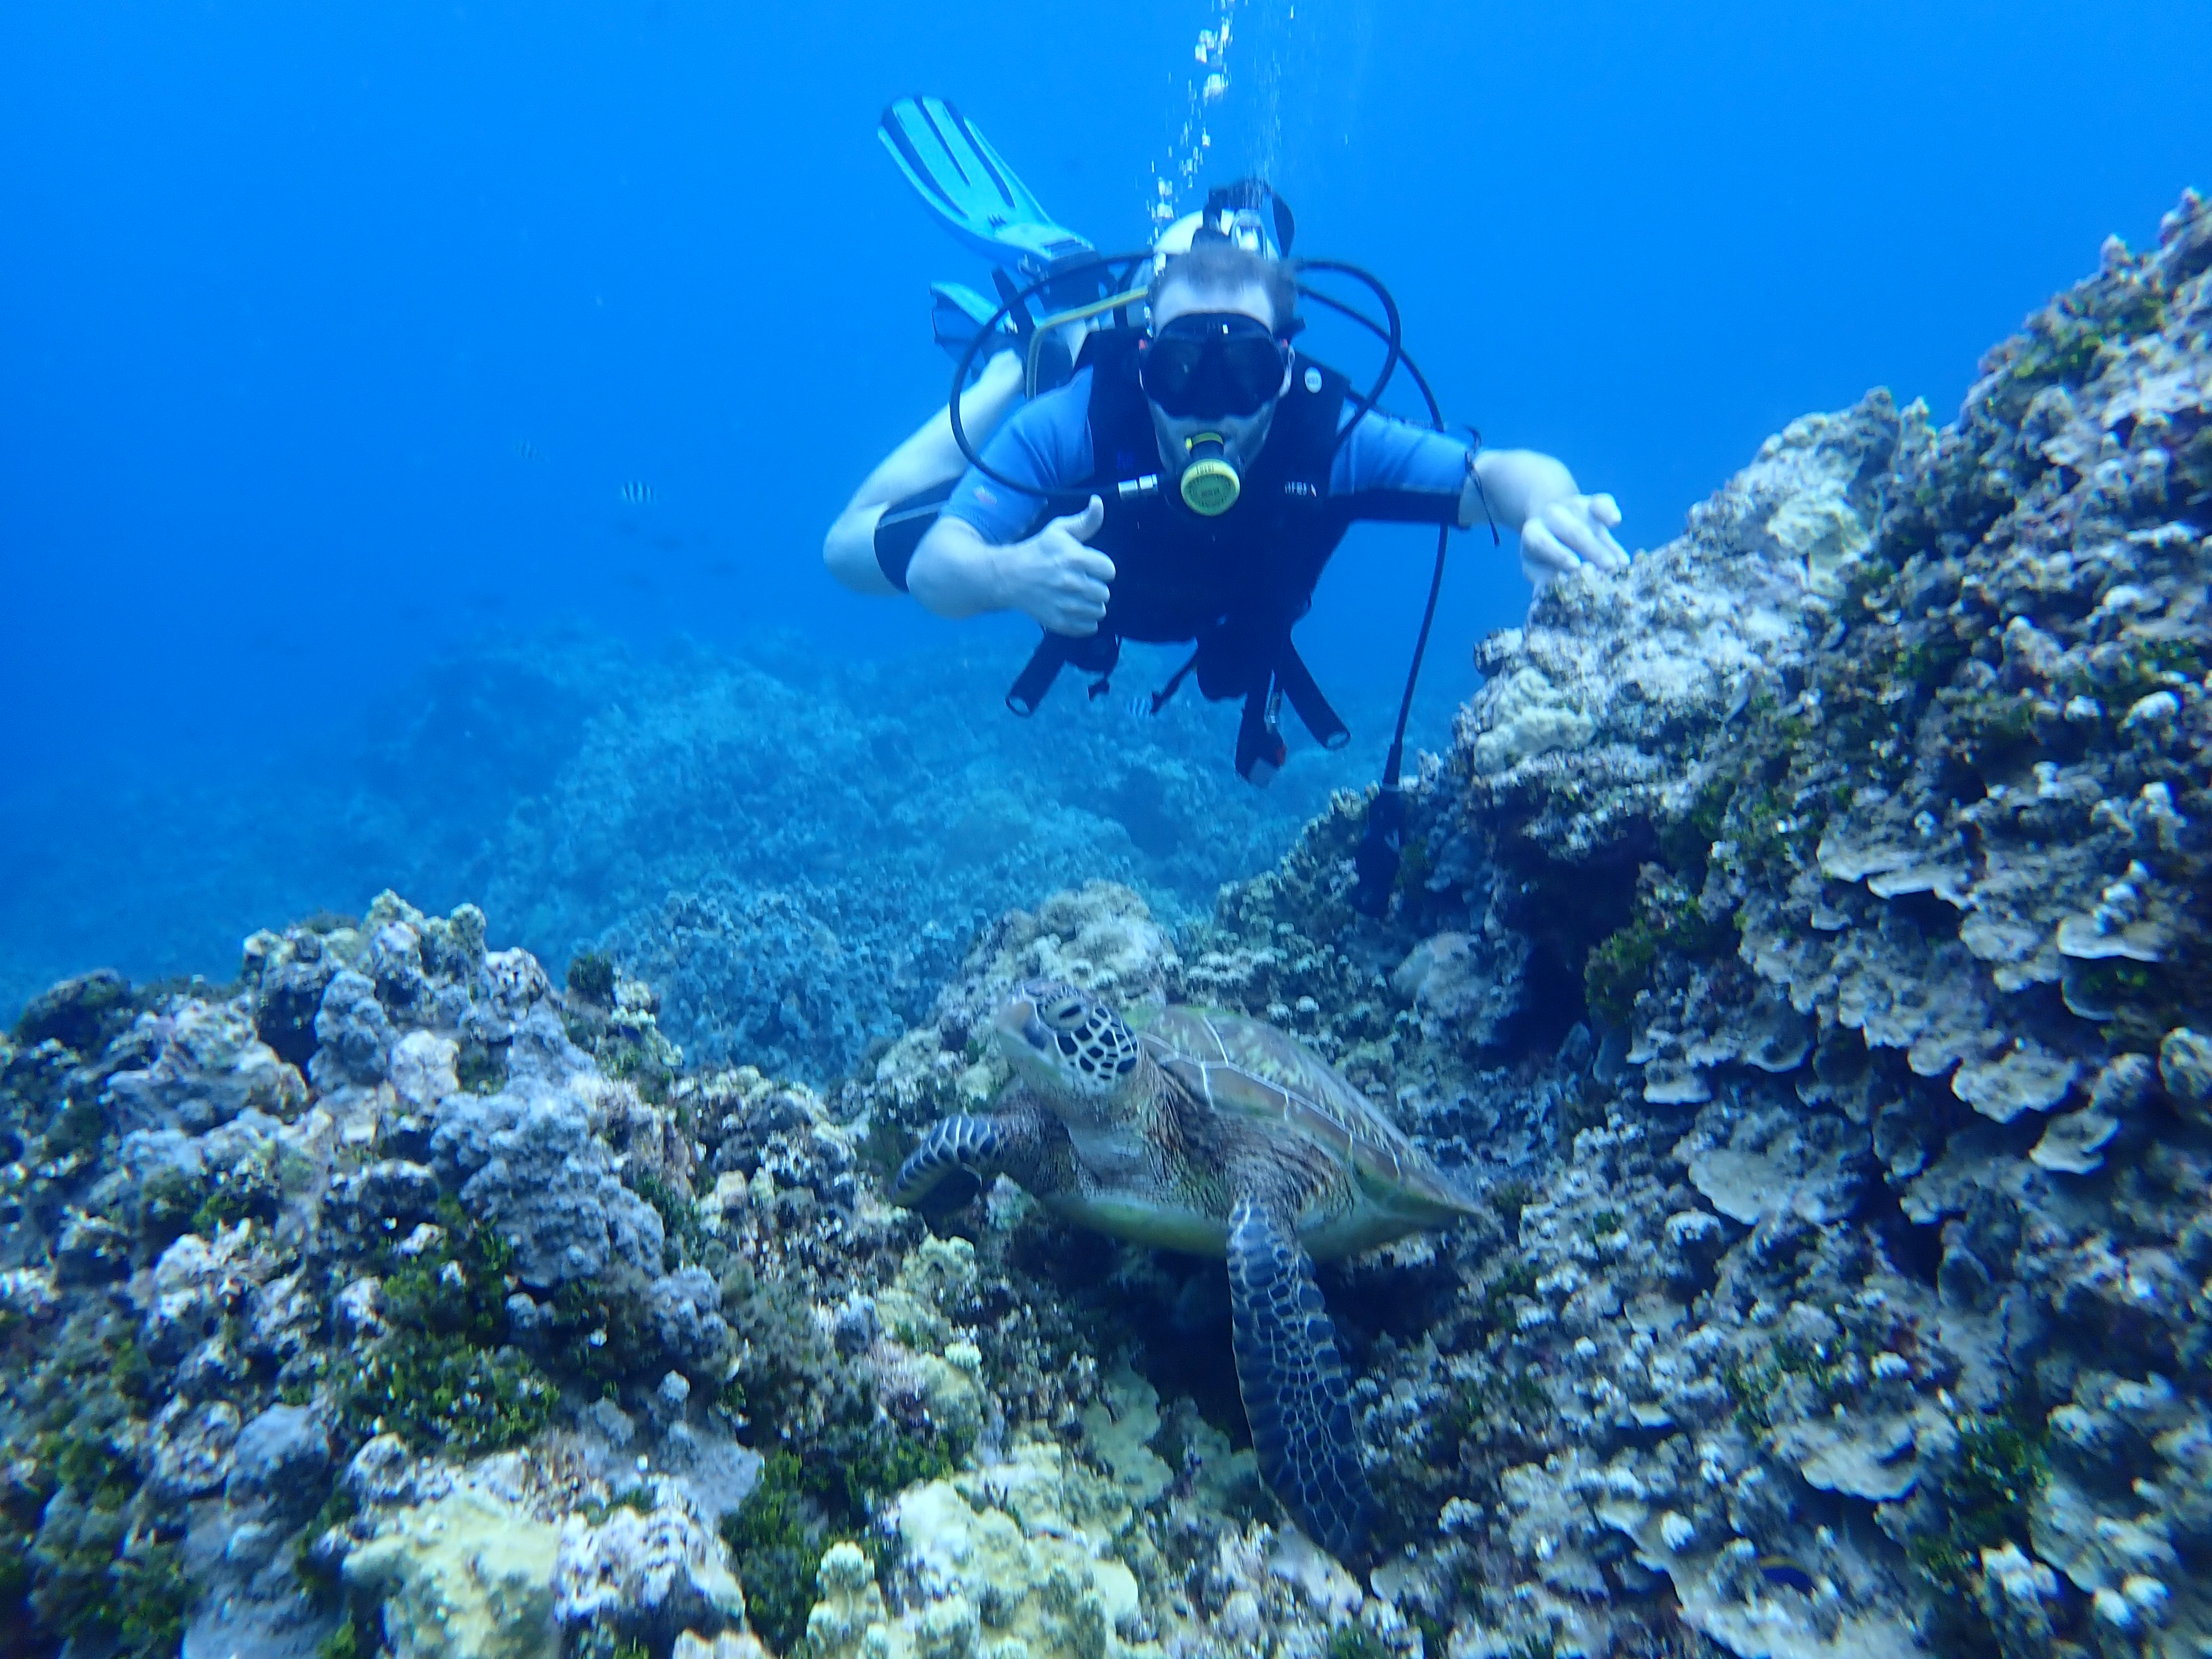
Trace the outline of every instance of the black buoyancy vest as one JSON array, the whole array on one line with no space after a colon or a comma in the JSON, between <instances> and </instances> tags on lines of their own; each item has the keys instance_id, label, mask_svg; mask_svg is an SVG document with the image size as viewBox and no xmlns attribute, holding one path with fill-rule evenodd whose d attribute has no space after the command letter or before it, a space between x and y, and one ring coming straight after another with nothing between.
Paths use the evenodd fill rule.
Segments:
<instances>
[{"instance_id":1,"label":"black buoyancy vest","mask_svg":"<svg viewBox=\"0 0 2212 1659\"><path fill-rule=\"evenodd\" d=\"M1244 698L1235 759L1239 775L1265 783L1286 757L1276 720L1278 701L1285 696L1317 741L1332 749L1348 742L1350 732L1322 696L1291 641L1291 629L1308 611L1321 574L1351 525L1351 514L1328 493L1340 422L1352 390L1344 376L1298 354L1261 453L1244 472L1237 504L1215 519L1193 513L1162 480L1158 438L1137 374L1139 331L1110 329L1091 335L1078 363L1092 368L1088 417L1095 465L1088 486L1104 503L1104 524L1089 543L1112 558L1117 569L1106 613L1094 635L1074 639L1048 631L1006 698L1014 713L1030 714L1066 664L1097 676L1091 695L1103 693L1125 639L1147 642L1194 641L1194 653L1154 701L1156 709L1192 671L1208 699Z\"/></svg>"}]
</instances>

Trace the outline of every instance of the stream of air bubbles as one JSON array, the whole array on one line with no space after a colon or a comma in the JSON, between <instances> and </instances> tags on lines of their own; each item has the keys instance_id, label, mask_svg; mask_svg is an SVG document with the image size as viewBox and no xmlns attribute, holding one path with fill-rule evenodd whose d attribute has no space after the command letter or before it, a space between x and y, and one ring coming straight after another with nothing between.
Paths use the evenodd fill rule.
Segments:
<instances>
[{"instance_id":1,"label":"stream of air bubbles","mask_svg":"<svg viewBox=\"0 0 2212 1659\"><path fill-rule=\"evenodd\" d=\"M1152 166L1147 208L1154 234L1203 204L1206 186L1243 176L1262 176L1279 188L1296 188L1304 180L1285 174L1329 165L1349 137L1374 34L1370 0L1202 0L1206 10L1194 42L1179 112L1170 113L1168 154ZM1297 155L1285 153L1285 110L1297 111Z\"/></svg>"}]
</instances>

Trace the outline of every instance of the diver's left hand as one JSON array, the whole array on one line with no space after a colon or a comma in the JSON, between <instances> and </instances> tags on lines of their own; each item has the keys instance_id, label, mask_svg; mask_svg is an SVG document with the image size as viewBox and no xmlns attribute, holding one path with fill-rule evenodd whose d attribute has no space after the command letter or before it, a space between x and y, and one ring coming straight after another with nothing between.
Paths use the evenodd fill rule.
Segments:
<instances>
[{"instance_id":1,"label":"diver's left hand","mask_svg":"<svg viewBox=\"0 0 2212 1659\"><path fill-rule=\"evenodd\" d=\"M1626 569L1630 558L1610 532L1623 518L1612 495L1581 493L1570 471L1555 459L1529 451L1486 451L1479 453L1475 463L1481 486L1500 521L1520 534L1522 571L1532 582L1540 586L1559 573L1587 564L1608 573Z\"/></svg>"},{"instance_id":2,"label":"diver's left hand","mask_svg":"<svg viewBox=\"0 0 2212 1659\"><path fill-rule=\"evenodd\" d=\"M1563 571L1587 563L1610 573L1626 568L1630 558L1609 531L1622 521L1620 511L1610 493L1590 495L1574 494L1544 505L1521 527L1522 567L1529 581L1540 586Z\"/></svg>"}]
</instances>

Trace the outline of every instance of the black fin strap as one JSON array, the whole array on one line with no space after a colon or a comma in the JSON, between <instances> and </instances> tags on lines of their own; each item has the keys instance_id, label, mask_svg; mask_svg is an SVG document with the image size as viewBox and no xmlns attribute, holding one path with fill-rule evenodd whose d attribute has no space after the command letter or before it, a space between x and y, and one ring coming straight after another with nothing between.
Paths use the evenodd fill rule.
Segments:
<instances>
[{"instance_id":1,"label":"black fin strap","mask_svg":"<svg viewBox=\"0 0 2212 1659\"><path fill-rule=\"evenodd\" d=\"M1200 653L1194 649L1193 653L1173 674L1164 686L1151 694L1150 712L1156 715L1175 697L1183 682L1198 665Z\"/></svg>"},{"instance_id":2,"label":"black fin strap","mask_svg":"<svg viewBox=\"0 0 2212 1659\"><path fill-rule=\"evenodd\" d=\"M1047 631L1005 697L1007 708L1024 718L1031 715L1050 690L1060 671L1068 659L1070 641L1064 636Z\"/></svg>"},{"instance_id":3,"label":"black fin strap","mask_svg":"<svg viewBox=\"0 0 2212 1659\"><path fill-rule=\"evenodd\" d=\"M1035 331L1035 325L1027 306L1022 302L1022 291L1003 269L994 269L992 274L994 285L1008 313L1008 319L1013 325L1018 339L1025 344L1030 334Z\"/></svg>"},{"instance_id":4,"label":"black fin strap","mask_svg":"<svg viewBox=\"0 0 2212 1659\"><path fill-rule=\"evenodd\" d=\"M1328 702L1295 647L1286 637L1276 668L1276 680L1299 718L1318 743L1331 750L1343 747L1351 738L1350 730Z\"/></svg>"}]
</instances>

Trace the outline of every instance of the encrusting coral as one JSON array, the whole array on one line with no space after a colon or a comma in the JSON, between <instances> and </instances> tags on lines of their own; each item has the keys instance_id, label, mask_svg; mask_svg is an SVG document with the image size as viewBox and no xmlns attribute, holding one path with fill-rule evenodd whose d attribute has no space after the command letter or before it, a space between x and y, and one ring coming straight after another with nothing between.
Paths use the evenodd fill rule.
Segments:
<instances>
[{"instance_id":1,"label":"encrusting coral","mask_svg":"<svg viewBox=\"0 0 2212 1659\"><path fill-rule=\"evenodd\" d=\"M1850 412L1794 422L1671 544L1618 577L1570 575L1483 656L1491 674L1422 812L1431 853L1496 869L1466 905L1522 936L1530 982L1583 977L1586 1014L1540 1068L1503 1048L1518 1085L1557 1091L1559 1155L1533 1169L1478 1364L1446 1323L1383 1395L1410 1386L1443 1528L1490 1582L1481 1626L1518 1641L1550 1622L1569 1644L1681 1620L1741 1654L2050 1650L2070 1641L2111 1651L2193 1652L2209 1637L2189 1562L2212 1542L2200 1522L2207 1156L2202 1139L2200 842L2208 801L2203 601L2212 458L2212 214L2191 197L2145 258L2109 244L2101 270L1989 356L1958 425L1940 431L1876 393ZM1470 1490L1433 1478L1443 1436L1455 1437ZM1433 875L1401 900L1428 927Z\"/></svg>"},{"instance_id":2,"label":"encrusting coral","mask_svg":"<svg viewBox=\"0 0 2212 1659\"><path fill-rule=\"evenodd\" d=\"M477 909L428 917L396 898L248 940L240 981L142 989L92 973L35 999L0 1052L0 1655L593 1656L595 1659L1054 1659L1585 1655L2197 1655L2212 1644L2212 993L2203 910L2212 774L2212 210L2189 197L2147 256L2121 249L1993 354L1954 425L1879 395L1782 432L1668 544L1617 575L1571 573L1480 653L1490 679L1411 784L1408 854L1383 917L1349 903L1364 800L1340 794L1273 870L1223 890L1209 921L1175 927L1110 881L1054 893L982 927L922 1018L834 1088L684 1057L624 951L578 956L559 985L526 951L490 950ZM1463 1224L1323 1267L1380 1516L1372 1554L1336 1562L1300 1537L1260 1484L1237 1395L1218 1267L1068 1231L1005 1182L893 1208L886 1182L925 1125L989 1100L1006 1073L983 1033L1011 987L1048 975L1122 1006L1212 1003L1293 1032L1484 1200Z\"/></svg>"}]
</instances>

